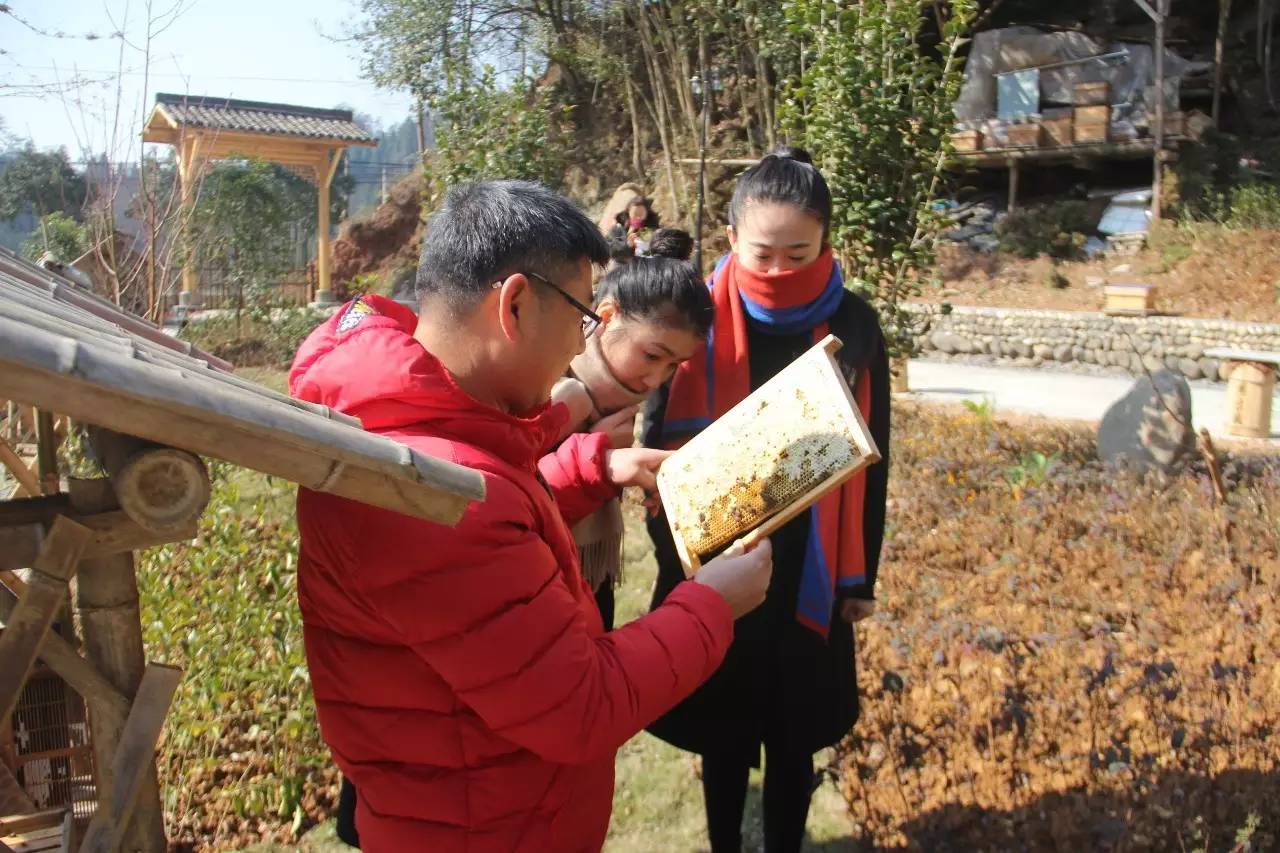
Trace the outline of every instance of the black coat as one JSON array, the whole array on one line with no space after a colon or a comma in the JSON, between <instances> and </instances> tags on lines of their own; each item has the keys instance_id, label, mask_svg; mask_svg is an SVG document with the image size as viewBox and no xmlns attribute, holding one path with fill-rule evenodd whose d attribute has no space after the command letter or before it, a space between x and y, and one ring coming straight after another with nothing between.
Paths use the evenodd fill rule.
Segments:
<instances>
[{"instance_id":1,"label":"black coat","mask_svg":"<svg viewBox=\"0 0 1280 853\"><path fill-rule=\"evenodd\" d=\"M760 744L767 738L791 751L815 752L838 741L851 729L859 714L852 626L840 619L838 599L827 640L796 620L800 576L809 528L808 513L803 513L772 537L774 573L764 604L736 622L734 640L721 667L701 688L650 727L649 732L673 745L693 752L744 754L757 761ZM847 293L829 328L845 344L835 355L850 382L871 382L871 416L868 425L883 459L868 469L863 521L867 583L843 594L872 599L884 529L889 449L889 371L883 338L875 311L855 294ZM750 386L757 388L813 345L812 333L782 336L769 335L749 327ZM649 531L655 545L659 574L653 598L655 608L684 577L665 516L649 520ZM664 387L651 402L645 439L647 446L663 447L661 429L669 389Z\"/></svg>"}]
</instances>

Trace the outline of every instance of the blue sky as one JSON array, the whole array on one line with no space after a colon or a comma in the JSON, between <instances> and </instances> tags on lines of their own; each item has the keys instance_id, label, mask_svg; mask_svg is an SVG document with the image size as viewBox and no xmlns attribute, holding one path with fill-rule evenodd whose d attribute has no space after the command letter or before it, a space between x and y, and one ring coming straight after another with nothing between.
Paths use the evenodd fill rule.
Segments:
<instances>
[{"instance_id":1,"label":"blue sky","mask_svg":"<svg viewBox=\"0 0 1280 853\"><path fill-rule=\"evenodd\" d=\"M147 26L147 0L18 0L7 5L32 27L0 13L0 120L9 135L33 139L38 147L66 146L75 157L106 152L116 160L137 159L137 137L157 91L209 95L327 107L345 104L388 125L409 116L412 102L406 94L379 89L361 79L355 45L332 41L352 25L358 12L355 0L150 0L154 16L179 4L181 10L170 26L152 40L151 80L144 89L142 48ZM86 33L105 35L123 29L128 45L116 38L84 39ZM27 86L60 82L66 91L34 91ZM88 85L67 87L64 83L77 78L94 82ZM54 38L32 30L67 33L68 38Z\"/></svg>"}]
</instances>

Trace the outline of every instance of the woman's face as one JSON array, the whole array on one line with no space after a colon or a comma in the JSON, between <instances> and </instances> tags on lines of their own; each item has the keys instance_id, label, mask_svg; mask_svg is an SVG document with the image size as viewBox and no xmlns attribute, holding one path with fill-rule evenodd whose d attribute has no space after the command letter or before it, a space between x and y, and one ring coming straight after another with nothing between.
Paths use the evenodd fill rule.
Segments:
<instances>
[{"instance_id":1,"label":"woman's face","mask_svg":"<svg viewBox=\"0 0 1280 853\"><path fill-rule=\"evenodd\" d=\"M643 222L648 216L649 212L646 204L642 202L634 202L628 208L628 219L632 222Z\"/></svg>"},{"instance_id":2,"label":"woman's face","mask_svg":"<svg viewBox=\"0 0 1280 853\"><path fill-rule=\"evenodd\" d=\"M799 269L816 260L823 251L823 224L816 216L795 205L775 202L748 202L744 206L736 226L729 226L727 232L732 251L741 265L755 272L768 273Z\"/></svg>"},{"instance_id":3,"label":"woman's face","mask_svg":"<svg viewBox=\"0 0 1280 853\"><path fill-rule=\"evenodd\" d=\"M692 357L700 347L702 339L689 329L654 321L627 317L618 312L616 305L606 300L597 310L604 321L597 332L605 360L616 379L633 393L644 394L655 390L670 378L680 364Z\"/></svg>"}]
</instances>

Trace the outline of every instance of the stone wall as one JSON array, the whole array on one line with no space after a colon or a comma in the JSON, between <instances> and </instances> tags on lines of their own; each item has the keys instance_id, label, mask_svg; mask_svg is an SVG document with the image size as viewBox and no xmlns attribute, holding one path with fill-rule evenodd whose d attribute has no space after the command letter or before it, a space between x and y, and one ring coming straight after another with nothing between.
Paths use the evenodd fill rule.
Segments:
<instances>
[{"instance_id":1,"label":"stone wall","mask_svg":"<svg viewBox=\"0 0 1280 853\"><path fill-rule=\"evenodd\" d=\"M1220 347L1246 348L1280 352L1280 325L1258 324L1164 316L1144 317L1114 317L1099 313L964 307L955 306L945 315L937 304L907 305L912 313L929 316L931 323L919 342L926 356L988 356L999 362L1034 367L1048 362L1075 363L1122 369L1134 374L1166 367L1192 379L1225 380L1222 364L1205 355L1205 350Z\"/></svg>"}]
</instances>

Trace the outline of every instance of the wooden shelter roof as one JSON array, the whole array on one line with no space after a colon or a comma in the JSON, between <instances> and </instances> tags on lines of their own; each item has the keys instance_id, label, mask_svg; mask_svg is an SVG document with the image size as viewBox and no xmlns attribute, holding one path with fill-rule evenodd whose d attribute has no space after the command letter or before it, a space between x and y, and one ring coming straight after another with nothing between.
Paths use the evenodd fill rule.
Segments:
<instances>
[{"instance_id":1,"label":"wooden shelter roof","mask_svg":"<svg viewBox=\"0 0 1280 853\"><path fill-rule=\"evenodd\" d=\"M456 523L471 501L484 499L483 479L476 471L415 452L404 445L363 430L357 419L283 395L233 375L226 363L164 333L161 329L5 250L0 252L0 397L69 416L75 420L258 470L321 491L447 524Z\"/></svg>"},{"instance_id":2,"label":"wooden shelter roof","mask_svg":"<svg viewBox=\"0 0 1280 853\"><path fill-rule=\"evenodd\" d=\"M292 105L205 96L195 96L158 93L154 109L145 126L144 139L150 142L173 143L182 129L187 128L241 134L251 134L353 145L373 146L377 143L372 135L354 122L352 112L348 110L314 108Z\"/></svg>"}]
</instances>

